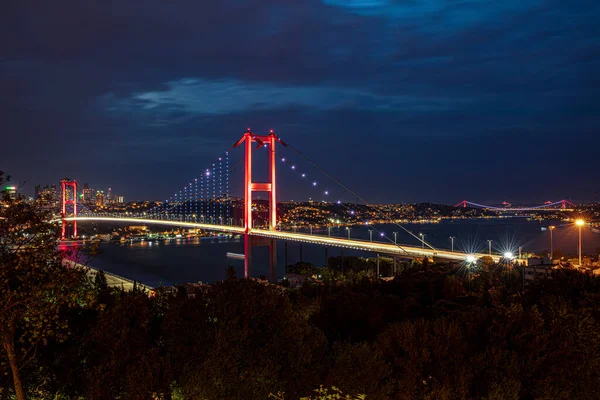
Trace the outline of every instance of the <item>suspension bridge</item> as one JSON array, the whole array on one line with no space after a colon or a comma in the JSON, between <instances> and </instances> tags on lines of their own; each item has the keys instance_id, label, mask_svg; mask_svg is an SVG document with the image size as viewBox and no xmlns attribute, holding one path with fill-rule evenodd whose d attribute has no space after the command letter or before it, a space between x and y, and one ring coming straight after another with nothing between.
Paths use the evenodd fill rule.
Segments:
<instances>
[{"instance_id":1,"label":"suspension bridge","mask_svg":"<svg viewBox=\"0 0 600 400\"><path fill-rule=\"evenodd\" d=\"M533 206L514 207L511 203L505 201L500 206L484 205L465 200L464 200L454 206L456 207L465 208L476 208L499 212L522 212L545 211L573 211L576 205L569 201L563 199L555 202L547 201L544 204Z\"/></svg>"},{"instance_id":2,"label":"suspension bridge","mask_svg":"<svg viewBox=\"0 0 600 400\"><path fill-rule=\"evenodd\" d=\"M397 258L423 258L451 260L472 263L484 256L491 256L497 263L503 256L496 254L468 254L463 252L436 248L398 223L399 228L417 240L418 246L398 243L394 234L393 239L381 232L380 241L353 239L350 234L351 229L347 228L348 237L334 237L328 228L328 235L285 231L283 225L278 223L277 202L277 159L276 146L288 151L322 173L346 192L368 204L368 202L318 166L312 161L290 145L281 140L272 130L266 135L259 135L248 129L232 148L243 147L244 157L231 168L229 162L230 150L223 153L198 176L183 186L170 197L153 208L138 213L130 212L115 213L99 212L78 204L77 183L71 180L62 180L62 204L61 217L63 238L68 238L67 231L72 231L72 237L77 237L77 224L98 221L160 225L244 235L244 262L245 276L249 275L251 262L252 246L266 246L270 248L271 267L276 263L276 240L306 243L328 247L336 247L392 256L395 264ZM338 205L349 215L353 215L352 205L335 198L332 190L300 171L300 167L281 156L280 162L291 171L296 172L301 180L306 181L306 185ZM243 201L241 205L241 219L233 215L240 208L229 194L230 187L229 174L244 162ZM253 158L265 150L268 160L268 182L262 182L253 180ZM253 218L255 213L263 212L253 200L253 192L268 192L266 224L260 224ZM369 227L378 232L375 226Z\"/></svg>"}]
</instances>

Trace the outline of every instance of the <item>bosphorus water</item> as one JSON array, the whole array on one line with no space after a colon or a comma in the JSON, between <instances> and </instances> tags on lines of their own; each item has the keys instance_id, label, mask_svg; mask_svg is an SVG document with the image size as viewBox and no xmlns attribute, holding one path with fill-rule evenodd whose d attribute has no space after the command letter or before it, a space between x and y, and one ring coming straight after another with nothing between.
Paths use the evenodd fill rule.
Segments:
<instances>
[{"instance_id":1,"label":"bosphorus water","mask_svg":"<svg viewBox=\"0 0 600 400\"><path fill-rule=\"evenodd\" d=\"M93 266L153 286L190 282L214 282L225 278L225 269L230 266L236 269L238 276L243 276L243 260L231 257L231 253L243 254L243 240L239 237L229 238L184 238L165 241L149 241L130 243L108 243L100 245L101 253L89 262ZM500 253L510 251L517 254L520 246L524 252L538 252L550 249L550 230L543 230L552 224L557 227L553 232L554 249L575 255L577 251L577 229L571 224L555 221L535 221L524 218L501 218L497 219L446 220L433 224L402 224L416 236L423 233L425 241L437 248L450 249L450 237L454 236L455 250L469 252L488 252L488 240L492 240L493 252ZM283 277L287 252L287 264L293 264L299 261L301 252L303 261L323 266L325 262L325 247L312 245L278 241L277 249L277 277ZM393 241L393 232L397 232L397 243L419 246L420 242L395 224L373 226L353 226L350 231L351 237L369 240L371 228L374 241ZM268 247L255 247L253 251L252 276L269 276ZM600 235L584 228L583 235L583 253L597 253L596 249L600 246ZM331 236L348 237L346 227L332 227ZM342 250L338 248L329 248L327 253L329 257L339 256ZM345 255L375 256L373 254L344 250ZM327 228L313 229L313 234L327 235Z\"/></svg>"}]
</instances>

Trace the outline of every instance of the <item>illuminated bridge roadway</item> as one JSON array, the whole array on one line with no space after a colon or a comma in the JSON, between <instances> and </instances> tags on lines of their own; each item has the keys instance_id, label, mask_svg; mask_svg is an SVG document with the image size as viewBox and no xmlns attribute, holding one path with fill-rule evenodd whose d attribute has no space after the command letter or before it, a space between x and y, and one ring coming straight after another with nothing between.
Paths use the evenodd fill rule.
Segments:
<instances>
[{"instance_id":1,"label":"illuminated bridge roadway","mask_svg":"<svg viewBox=\"0 0 600 400\"><path fill-rule=\"evenodd\" d=\"M489 254L467 254L463 252L433 249L390 243L335 237L271 230L253 229L247 234L254 236L289 241L299 242L371 252L402 257L433 258L457 261L474 261L470 258L478 259ZM204 229L211 231L240 234L245 234L245 228L238 226L199 223L195 222L185 222L174 220L146 219L115 216L79 216L65 218L65 221L103 221L116 222L139 223ZM491 254L494 261L499 262L502 256Z\"/></svg>"}]
</instances>

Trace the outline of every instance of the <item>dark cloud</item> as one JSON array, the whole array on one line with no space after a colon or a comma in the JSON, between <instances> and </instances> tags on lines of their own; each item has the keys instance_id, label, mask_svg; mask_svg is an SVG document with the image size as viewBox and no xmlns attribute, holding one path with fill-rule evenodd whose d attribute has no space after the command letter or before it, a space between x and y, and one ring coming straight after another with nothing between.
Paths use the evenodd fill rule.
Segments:
<instances>
[{"instance_id":1,"label":"dark cloud","mask_svg":"<svg viewBox=\"0 0 600 400\"><path fill-rule=\"evenodd\" d=\"M275 129L342 179L377 201L457 201L468 195L472 200L509 198L528 201L567 196L584 201L592 197L594 176L593 151L600 143L596 131L600 118L600 51L600 3L593 1L516 1L492 2L476 0L381 0L177 1L102 1L74 2L59 0L51 2L23 1L6 3L0 16L0 102L5 152L0 167L32 183L54 181L66 175L85 181L111 184L128 197L164 197L174 187L190 178L233 142L248 125L256 129ZM299 197L307 192L292 183L282 183L286 197Z\"/></svg>"}]
</instances>

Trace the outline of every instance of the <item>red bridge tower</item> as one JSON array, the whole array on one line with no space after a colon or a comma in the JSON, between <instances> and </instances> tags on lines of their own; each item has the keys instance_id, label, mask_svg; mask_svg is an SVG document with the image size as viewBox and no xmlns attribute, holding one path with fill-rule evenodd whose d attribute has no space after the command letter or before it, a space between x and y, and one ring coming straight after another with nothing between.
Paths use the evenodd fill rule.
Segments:
<instances>
[{"instance_id":1,"label":"red bridge tower","mask_svg":"<svg viewBox=\"0 0 600 400\"><path fill-rule=\"evenodd\" d=\"M76 180L64 179L61 180L62 198L62 231L61 238L64 239L66 238L67 216L67 205L73 205L73 217L77 217L77 185ZM73 221L73 237L77 237L77 221ZM67 188L71 188L71 196L69 196L67 192Z\"/></svg>"},{"instance_id":2,"label":"red bridge tower","mask_svg":"<svg viewBox=\"0 0 600 400\"><path fill-rule=\"evenodd\" d=\"M245 201L244 206L244 227L247 234L252 228L252 192L256 191L269 192L270 196L269 207L269 229L274 230L277 224L276 195L276 170L275 147L277 141L285 147L288 146L276 136L272 129L267 136L256 135L249 129L233 147L235 148L245 142L245 173L244 196ZM253 141L258 143L257 149L263 146L268 146L269 154L269 168L270 182L266 183L257 183L252 181L252 145Z\"/></svg>"}]
</instances>

